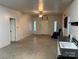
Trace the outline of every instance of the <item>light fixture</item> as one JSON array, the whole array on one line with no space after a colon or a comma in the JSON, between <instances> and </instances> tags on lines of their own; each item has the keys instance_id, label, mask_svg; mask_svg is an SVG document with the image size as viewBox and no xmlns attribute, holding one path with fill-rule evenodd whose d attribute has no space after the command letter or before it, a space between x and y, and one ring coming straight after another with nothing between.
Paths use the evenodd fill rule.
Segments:
<instances>
[{"instance_id":1,"label":"light fixture","mask_svg":"<svg viewBox=\"0 0 79 59\"><path fill-rule=\"evenodd\" d=\"M43 11L39 11L39 17L42 18L43 16Z\"/></svg>"},{"instance_id":2,"label":"light fixture","mask_svg":"<svg viewBox=\"0 0 79 59\"><path fill-rule=\"evenodd\" d=\"M42 18L44 16L41 14L39 14L39 18Z\"/></svg>"}]
</instances>

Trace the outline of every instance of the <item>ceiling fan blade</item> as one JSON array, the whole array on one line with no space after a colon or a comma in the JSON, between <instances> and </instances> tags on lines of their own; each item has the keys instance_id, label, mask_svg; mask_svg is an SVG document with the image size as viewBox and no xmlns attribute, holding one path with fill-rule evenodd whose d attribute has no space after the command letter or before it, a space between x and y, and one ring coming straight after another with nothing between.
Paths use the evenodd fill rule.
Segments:
<instances>
[{"instance_id":1,"label":"ceiling fan blade","mask_svg":"<svg viewBox=\"0 0 79 59\"><path fill-rule=\"evenodd\" d=\"M32 11L33 13L37 14L41 13L38 11Z\"/></svg>"},{"instance_id":2,"label":"ceiling fan blade","mask_svg":"<svg viewBox=\"0 0 79 59\"><path fill-rule=\"evenodd\" d=\"M52 11L39 11L35 10L37 11L30 11L34 14L44 14L42 15L53 13Z\"/></svg>"}]
</instances>

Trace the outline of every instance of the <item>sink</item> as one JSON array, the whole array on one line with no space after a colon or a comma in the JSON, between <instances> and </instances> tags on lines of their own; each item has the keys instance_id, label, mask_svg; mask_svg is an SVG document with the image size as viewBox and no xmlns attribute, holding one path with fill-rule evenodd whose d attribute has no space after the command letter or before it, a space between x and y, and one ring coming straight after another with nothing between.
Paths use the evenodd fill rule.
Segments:
<instances>
[{"instance_id":1,"label":"sink","mask_svg":"<svg viewBox=\"0 0 79 59\"><path fill-rule=\"evenodd\" d=\"M74 43L70 42L59 42L60 46L60 48L69 49L78 49L76 45Z\"/></svg>"}]
</instances>

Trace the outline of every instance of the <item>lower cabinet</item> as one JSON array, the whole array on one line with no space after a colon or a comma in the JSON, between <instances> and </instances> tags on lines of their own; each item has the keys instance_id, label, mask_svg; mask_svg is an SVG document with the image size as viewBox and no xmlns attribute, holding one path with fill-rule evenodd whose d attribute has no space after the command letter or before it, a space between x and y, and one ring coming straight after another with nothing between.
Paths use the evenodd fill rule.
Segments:
<instances>
[{"instance_id":1,"label":"lower cabinet","mask_svg":"<svg viewBox=\"0 0 79 59\"><path fill-rule=\"evenodd\" d=\"M68 57L60 55L56 58L59 59L79 59L76 57Z\"/></svg>"}]
</instances>

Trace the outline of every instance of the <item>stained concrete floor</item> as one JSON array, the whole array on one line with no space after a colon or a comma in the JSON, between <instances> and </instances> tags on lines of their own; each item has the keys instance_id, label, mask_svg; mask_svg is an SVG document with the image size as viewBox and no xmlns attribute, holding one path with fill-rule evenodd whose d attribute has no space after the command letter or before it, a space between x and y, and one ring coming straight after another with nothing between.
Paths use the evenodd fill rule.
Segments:
<instances>
[{"instance_id":1,"label":"stained concrete floor","mask_svg":"<svg viewBox=\"0 0 79 59\"><path fill-rule=\"evenodd\" d=\"M13 43L10 45L4 48L1 48L0 51L0 59L58 59L56 58L57 56L57 47L56 40L55 39L51 39L50 36L37 36L33 35L28 37L27 37L24 39L15 43Z\"/></svg>"}]
</instances>

